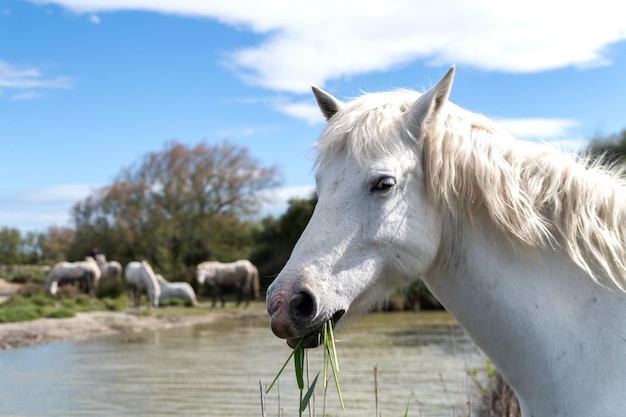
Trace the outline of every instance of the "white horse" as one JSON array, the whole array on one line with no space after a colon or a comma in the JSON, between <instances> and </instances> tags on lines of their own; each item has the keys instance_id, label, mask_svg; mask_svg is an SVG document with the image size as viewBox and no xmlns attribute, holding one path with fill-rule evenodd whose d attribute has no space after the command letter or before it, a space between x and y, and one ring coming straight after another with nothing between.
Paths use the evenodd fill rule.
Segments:
<instances>
[{"instance_id":1,"label":"white horse","mask_svg":"<svg viewBox=\"0 0 626 417\"><path fill-rule=\"evenodd\" d=\"M314 87L315 99L329 123L317 144L316 177L318 202L311 219L295 247L289 261L267 291L267 306L273 332L293 345L295 339L303 338L305 346L317 346L320 326L329 319L336 323L342 316L363 312L392 289L420 276L449 312L462 324L515 390L524 417L624 417L626 410L626 185L617 173L541 145L516 141L487 118L462 110L448 101L454 73L453 67L438 84L423 94L403 91L366 95L347 104Z\"/></svg>"},{"instance_id":2,"label":"white horse","mask_svg":"<svg viewBox=\"0 0 626 417\"><path fill-rule=\"evenodd\" d=\"M260 298L259 289L259 276L257 268L249 261L244 259L226 263L211 261L198 264L196 271L196 279L199 285L207 287L210 289L212 296L212 307L216 306L216 298L219 297L223 308L225 304L223 296L223 288L228 287L234 287L237 294L237 299L236 304L238 307L243 300L247 306L253 294L255 300Z\"/></svg>"},{"instance_id":3,"label":"white horse","mask_svg":"<svg viewBox=\"0 0 626 417\"><path fill-rule=\"evenodd\" d=\"M124 276L128 286L129 292L129 299L132 299L135 307L139 307L141 294L145 292L148 299L148 306L159 307L160 287L157 278L150 265L145 261L138 262L136 261L132 261L126 265L124 272Z\"/></svg>"},{"instance_id":4,"label":"white horse","mask_svg":"<svg viewBox=\"0 0 626 417\"><path fill-rule=\"evenodd\" d=\"M85 261L69 262L60 262L54 265L52 269L45 279L44 286L45 290L52 295L56 294L59 286L63 285L70 282L76 282L84 284L90 296L94 296L96 288L101 276L101 272L95 260L88 256Z\"/></svg>"},{"instance_id":5,"label":"white horse","mask_svg":"<svg viewBox=\"0 0 626 417\"><path fill-rule=\"evenodd\" d=\"M161 274L156 274L156 278L160 288L159 302L162 303L165 299L174 298L179 298L191 302L193 306L198 306L198 304L195 292L190 284L186 282L170 282L164 279Z\"/></svg>"},{"instance_id":6,"label":"white horse","mask_svg":"<svg viewBox=\"0 0 626 417\"><path fill-rule=\"evenodd\" d=\"M121 277L122 271L122 267L119 261L107 261L105 254L97 254L95 259L99 266L101 271L101 280L108 280L119 281Z\"/></svg>"}]
</instances>

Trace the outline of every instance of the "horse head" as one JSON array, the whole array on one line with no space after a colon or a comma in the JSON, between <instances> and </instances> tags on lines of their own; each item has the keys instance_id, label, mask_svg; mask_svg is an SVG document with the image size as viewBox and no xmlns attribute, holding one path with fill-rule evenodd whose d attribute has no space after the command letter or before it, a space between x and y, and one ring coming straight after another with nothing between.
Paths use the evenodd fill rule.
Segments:
<instances>
[{"instance_id":1,"label":"horse head","mask_svg":"<svg viewBox=\"0 0 626 417\"><path fill-rule=\"evenodd\" d=\"M417 94L408 101L398 103L397 97L382 94L362 97L347 105L317 88L313 89L316 101L329 122L316 146L318 150L316 181L318 201L311 219L297 243L287 264L267 290L267 308L273 332L293 346L295 339L304 338L304 347L317 346L320 327L329 320L335 323L347 313L362 313L392 289L425 273L435 258L441 237L442 216L428 196L424 179L423 154L424 138L438 125L437 121L447 101L454 72L453 67L437 85L421 96Z\"/></svg>"}]
</instances>

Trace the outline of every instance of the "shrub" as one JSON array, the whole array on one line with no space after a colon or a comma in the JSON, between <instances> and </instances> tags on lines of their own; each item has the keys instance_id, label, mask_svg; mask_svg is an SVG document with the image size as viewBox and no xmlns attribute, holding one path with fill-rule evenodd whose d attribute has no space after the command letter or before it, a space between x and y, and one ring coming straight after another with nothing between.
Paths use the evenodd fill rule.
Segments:
<instances>
[{"instance_id":1,"label":"shrub","mask_svg":"<svg viewBox=\"0 0 626 417\"><path fill-rule=\"evenodd\" d=\"M110 279L106 280L101 280L96 290L96 296L99 298L116 298L121 296L125 294L124 286L121 281L117 281Z\"/></svg>"},{"instance_id":2,"label":"shrub","mask_svg":"<svg viewBox=\"0 0 626 417\"><path fill-rule=\"evenodd\" d=\"M68 298L73 299L75 298L81 293L79 288L72 284L65 284L67 285L63 285L58 288L57 297L61 298Z\"/></svg>"},{"instance_id":3,"label":"shrub","mask_svg":"<svg viewBox=\"0 0 626 417\"><path fill-rule=\"evenodd\" d=\"M22 286L17 292L21 295L25 297L30 297L36 295L47 295L45 292L43 285L36 283L27 283Z\"/></svg>"},{"instance_id":4,"label":"shrub","mask_svg":"<svg viewBox=\"0 0 626 417\"><path fill-rule=\"evenodd\" d=\"M20 306L8 307L0 309L0 322L16 322L33 320L41 317L39 312L37 308L31 305Z\"/></svg>"},{"instance_id":5,"label":"shrub","mask_svg":"<svg viewBox=\"0 0 626 417\"><path fill-rule=\"evenodd\" d=\"M75 311L65 308L58 308L48 312L45 316L45 317L50 318L68 318L75 317Z\"/></svg>"},{"instance_id":6,"label":"shrub","mask_svg":"<svg viewBox=\"0 0 626 417\"><path fill-rule=\"evenodd\" d=\"M101 300L105 308L110 311L122 311L126 310L128 306L128 302L126 297L118 297L114 298L106 297Z\"/></svg>"},{"instance_id":7,"label":"shrub","mask_svg":"<svg viewBox=\"0 0 626 417\"><path fill-rule=\"evenodd\" d=\"M53 306L57 303L54 299L42 292L40 293L32 294L31 296L27 297L27 300L32 304L36 306L41 307Z\"/></svg>"}]
</instances>

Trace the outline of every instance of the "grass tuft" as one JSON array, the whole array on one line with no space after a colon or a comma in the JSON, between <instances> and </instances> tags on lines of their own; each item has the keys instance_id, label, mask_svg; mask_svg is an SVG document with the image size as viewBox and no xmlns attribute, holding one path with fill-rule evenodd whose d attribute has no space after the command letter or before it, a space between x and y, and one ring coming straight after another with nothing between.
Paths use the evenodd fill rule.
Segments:
<instances>
[{"instance_id":1,"label":"grass tuft","mask_svg":"<svg viewBox=\"0 0 626 417\"><path fill-rule=\"evenodd\" d=\"M293 357L296 380L300 393L299 406L299 416L301 417L303 412L308 406L316 385L319 375L319 371L305 393L304 390L305 386L304 382L305 366L305 350L302 346L302 339L299 339L285 362L268 388L264 392L268 394L277 381L289 362ZM345 407L342 396L337 375L339 371L333 331L331 322L328 321L323 324L322 330L324 354L323 375L324 382L322 388L327 389L327 365L329 362L331 368L341 407L345 412Z\"/></svg>"}]
</instances>

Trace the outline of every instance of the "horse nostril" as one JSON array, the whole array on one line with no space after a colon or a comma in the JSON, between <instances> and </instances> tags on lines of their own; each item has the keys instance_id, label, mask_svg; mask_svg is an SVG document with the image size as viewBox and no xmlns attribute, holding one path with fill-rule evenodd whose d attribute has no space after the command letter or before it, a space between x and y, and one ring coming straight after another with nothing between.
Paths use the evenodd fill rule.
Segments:
<instances>
[{"instance_id":1,"label":"horse nostril","mask_svg":"<svg viewBox=\"0 0 626 417\"><path fill-rule=\"evenodd\" d=\"M301 291L290 298L288 304L290 315L295 318L313 318L316 314L316 307L315 302L313 296L309 293L305 291Z\"/></svg>"}]
</instances>

